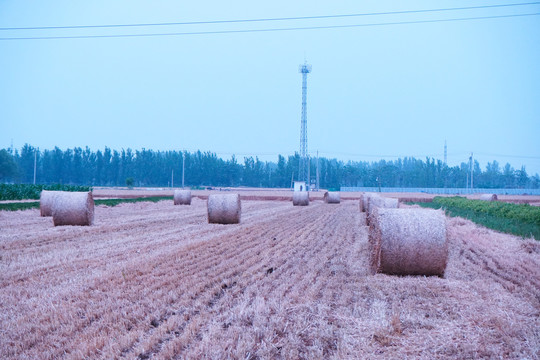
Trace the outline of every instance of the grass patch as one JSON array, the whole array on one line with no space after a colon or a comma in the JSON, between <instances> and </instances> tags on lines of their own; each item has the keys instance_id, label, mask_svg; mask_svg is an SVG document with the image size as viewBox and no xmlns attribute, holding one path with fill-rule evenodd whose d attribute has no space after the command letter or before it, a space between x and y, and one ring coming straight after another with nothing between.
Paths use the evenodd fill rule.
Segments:
<instances>
[{"instance_id":1,"label":"grass patch","mask_svg":"<svg viewBox=\"0 0 540 360\"><path fill-rule=\"evenodd\" d=\"M145 197L129 199L101 199L95 200L95 205L105 205L111 207L115 206L122 203L152 202L156 202L164 200L173 200L173 196L167 196L161 197ZM39 208L40 204L38 200L37 202L24 202L2 203L0 205L0 211L13 211L26 210L35 208Z\"/></svg>"},{"instance_id":2,"label":"grass patch","mask_svg":"<svg viewBox=\"0 0 540 360\"><path fill-rule=\"evenodd\" d=\"M498 202L489 202L478 200L470 200L465 198L457 197L446 198L440 197L435 197L432 203L417 203L420 207L439 209L443 209L448 216L459 217L463 217L488 228L498 231L528 238L532 236L537 240L540 240L540 208L531 206L527 204L513 204Z\"/></svg>"},{"instance_id":3,"label":"grass patch","mask_svg":"<svg viewBox=\"0 0 540 360\"><path fill-rule=\"evenodd\" d=\"M173 200L173 196L158 196L154 197L146 197L126 199L103 199L95 200L95 204L98 205L104 205L112 207L122 203L126 203L149 202L158 202L164 200Z\"/></svg>"},{"instance_id":4,"label":"grass patch","mask_svg":"<svg viewBox=\"0 0 540 360\"><path fill-rule=\"evenodd\" d=\"M13 211L26 210L35 208L39 208L39 201L35 202L21 202L5 203L1 203L0 206L0 211Z\"/></svg>"},{"instance_id":5,"label":"grass patch","mask_svg":"<svg viewBox=\"0 0 540 360\"><path fill-rule=\"evenodd\" d=\"M39 184L35 185L31 184L0 184L0 200L16 200L33 199L38 200L42 190L61 191L68 191L85 192L93 190L90 186L65 185L59 184L53 184L47 185Z\"/></svg>"}]
</instances>

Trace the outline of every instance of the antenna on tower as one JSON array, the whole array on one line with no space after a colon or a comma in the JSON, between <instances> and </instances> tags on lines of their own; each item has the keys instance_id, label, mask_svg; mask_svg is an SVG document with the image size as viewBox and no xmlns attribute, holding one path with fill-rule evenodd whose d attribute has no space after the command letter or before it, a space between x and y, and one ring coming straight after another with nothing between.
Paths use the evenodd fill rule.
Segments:
<instances>
[{"instance_id":1,"label":"antenna on tower","mask_svg":"<svg viewBox=\"0 0 540 360\"><path fill-rule=\"evenodd\" d=\"M302 100L301 123L300 145L299 174L298 176L300 181L305 181L307 186L309 186L308 163L308 152L307 129L307 75L311 72L312 68L305 59L304 64L299 66L299 71L302 75Z\"/></svg>"}]
</instances>

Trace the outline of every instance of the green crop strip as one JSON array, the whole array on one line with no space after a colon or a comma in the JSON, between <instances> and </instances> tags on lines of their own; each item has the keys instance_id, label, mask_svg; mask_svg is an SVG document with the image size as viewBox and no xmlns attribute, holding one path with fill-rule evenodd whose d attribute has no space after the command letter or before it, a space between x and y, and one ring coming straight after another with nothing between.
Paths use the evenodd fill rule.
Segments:
<instances>
[{"instance_id":1,"label":"green crop strip","mask_svg":"<svg viewBox=\"0 0 540 360\"><path fill-rule=\"evenodd\" d=\"M0 211L14 211L31 209L35 208L39 208L39 202L16 202L12 203L0 203Z\"/></svg>"},{"instance_id":2,"label":"green crop strip","mask_svg":"<svg viewBox=\"0 0 540 360\"><path fill-rule=\"evenodd\" d=\"M149 202L158 202L164 200L173 200L173 196L157 196L155 197L147 197L128 199L105 199L95 200L95 204L98 205L104 205L108 206L113 207L119 204L126 203Z\"/></svg>"},{"instance_id":3,"label":"green crop strip","mask_svg":"<svg viewBox=\"0 0 540 360\"><path fill-rule=\"evenodd\" d=\"M149 202L156 202L164 200L173 200L172 196L161 197L146 197L130 199L103 199L95 200L95 205L103 205L111 207L124 203ZM0 211L14 211L31 209L35 208L39 208L39 202L38 201L34 202L25 202L3 203L0 204Z\"/></svg>"},{"instance_id":4,"label":"green crop strip","mask_svg":"<svg viewBox=\"0 0 540 360\"><path fill-rule=\"evenodd\" d=\"M61 191L72 191L87 192L93 189L89 186L63 185L59 184L47 185L19 184L0 184L0 200L19 200L32 199L36 200L39 199L42 190Z\"/></svg>"},{"instance_id":5,"label":"green crop strip","mask_svg":"<svg viewBox=\"0 0 540 360\"><path fill-rule=\"evenodd\" d=\"M476 223L495 230L524 237L533 237L540 241L540 207L536 207L525 204L514 204L495 201L491 202L478 200L471 200L460 197L435 197L432 203L416 203L421 206L438 209L443 208L447 215L466 218Z\"/></svg>"}]
</instances>

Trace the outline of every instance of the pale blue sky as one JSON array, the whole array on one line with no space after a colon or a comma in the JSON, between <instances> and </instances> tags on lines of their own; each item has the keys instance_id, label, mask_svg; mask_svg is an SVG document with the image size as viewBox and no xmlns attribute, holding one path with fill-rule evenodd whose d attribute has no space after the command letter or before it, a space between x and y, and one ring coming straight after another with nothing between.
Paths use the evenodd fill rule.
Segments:
<instances>
[{"instance_id":1,"label":"pale blue sky","mask_svg":"<svg viewBox=\"0 0 540 360\"><path fill-rule=\"evenodd\" d=\"M276 162L278 154L288 155L298 151L300 131L301 77L297 70L305 55L314 70L308 77L308 119L309 153L346 160L369 160L410 156L443 158L443 145L447 139L449 166L467 160L471 150L484 169L487 161L509 162L517 168L524 164L529 174L540 173L540 15L482 20L293 31L151 37L37 40L0 40L0 148L9 147L12 139L16 149L27 143L44 148L80 146L163 150L178 149L213 151L224 157L251 155ZM0 1L0 28L15 27L150 23L288 17L396 11L516 3L520 1L274 1L263 4L251 1L5 1ZM0 38L212 31L377 23L534 13L540 13L540 5L444 12L276 22L100 29L14 30L0 32Z\"/></svg>"}]
</instances>

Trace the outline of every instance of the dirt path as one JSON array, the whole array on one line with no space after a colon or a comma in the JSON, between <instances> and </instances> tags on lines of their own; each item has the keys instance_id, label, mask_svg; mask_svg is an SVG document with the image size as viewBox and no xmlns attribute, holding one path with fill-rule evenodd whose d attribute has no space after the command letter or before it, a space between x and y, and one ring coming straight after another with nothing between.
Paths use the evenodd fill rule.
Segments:
<instances>
[{"instance_id":1,"label":"dirt path","mask_svg":"<svg viewBox=\"0 0 540 360\"><path fill-rule=\"evenodd\" d=\"M203 358L376 358L534 358L540 356L540 246L537 242L500 234L476 226L462 219L448 219L450 257L445 278L373 276L368 273L367 228L356 201L344 201L339 205L328 205L316 200L307 207L293 207L290 202L243 201L242 224L225 226L206 223L206 201L194 199L191 206L173 206L171 202L123 204L113 208L97 207L95 227L53 227L51 218L40 218L38 210L0 213L0 358L81 359L85 358L166 359Z\"/></svg>"}]
</instances>

